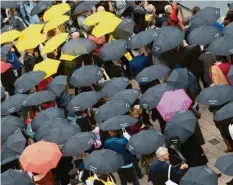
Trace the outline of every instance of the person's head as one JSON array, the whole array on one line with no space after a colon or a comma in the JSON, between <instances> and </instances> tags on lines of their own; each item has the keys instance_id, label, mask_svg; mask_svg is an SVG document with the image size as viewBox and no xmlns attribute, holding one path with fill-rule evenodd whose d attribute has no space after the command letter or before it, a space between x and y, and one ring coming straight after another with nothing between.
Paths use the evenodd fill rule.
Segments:
<instances>
[{"instance_id":1,"label":"person's head","mask_svg":"<svg viewBox=\"0 0 233 185\"><path fill-rule=\"evenodd\" d=\"M140 0L136 0L135 3L135 5L140 6L142 5L142 1Z\"/></svg>"},{"instance_id":2,"label":"person's head","mask_svg":"<svg viewBox=\"0 0 233 185\"><path fill-rule=\"evenodd\" d=\"M39 112L39 108L37 107L30 107L28 114L28 116L30 119L34 119L36 117Z\"/></svg>"},{"instance_id":3,"label":"person's head","mask_svg":"<svg viewBox=\"0 0 233 185\"><path fill-rule=\"evenodd\" d=\"M170 5L166 5L164 8L164 10L166 14L170 14L172 11L172 6Z\"/></svg>"},{"instance_id":4,"label":"person's head","mask_svg":"<svg viewBox=\"0 0 233 185\"><path fill-rule=\"evenodd\" d=\"M109 130L108 133L110 136L119 136L119 132L116 130Z\"/></svg>"},{"instance_id":5,"label":"person's head","mask_svg":"<svg viewBox=\"0 0 233 185\"><path fill-rule=\"evenodd\" d=\"M190 19L188 18L184 18L182 22L185 27L190 25Z\"/></svg>"},{"instance_id":6,"label":"person's head","mask_svg":"<svg viewBox=\"0 0 233 185\"><path fill-rule=\"evenodd\" d=\"M155 6L151 4L149 4L146 9L147 13L151 14L155 14L156 10Z\"/></svg>"},{"instance_id":7,"label":"person's head","mask_svg":"<svg viewBox=\"0 0 233 185\"><path fill-rule=\"evenodd\" d=\"M192 12L194 16L200 9L200 7L199 6L195 6L192 8Z\"/></svg>"},{"instance_id":8,"label":"person's head","mask_svg":"<svg viewBox=\"0 0 233 185\"><path fill-rule=\"evenodd\" d=\"M80 33L78 32L73 32L72 35L72 39L76 39L80 38Z\"/></svg>"},{"instance_id":9,"label":"person's head","mask_svg":"<svg viewBox=\"0 0 233 185\"><path fill-rule=\"evenodd\" d=\"M13 16L17 14L17 12L15 8L10 8L9 13L9 14Z\"/></svg>"},{"instance_id":10,"label":"person's head","mask_svg":"<svg viewBox=\"0 0 233 185\"><path fill-rule=\"evenodd\" d=\"M224 26L226 26L232 22L233 22L233 11L231 11L229 10L226 15L223 22Z\"/></svg>"},{"instance_id":11,"label":"person's head","mask_svg":"<svg viewBox=\"0 0 233 185\"><path fill-rule=\"evenodd\" d=\"M157 158L161 161L168 161L169 160L169 156L168 149L165 147L159 147L156 152Z\"/></svg>"},{"instance_id":12,"label":"person's head","mask_svg":"<svg viewBox=\"0 0 233 185\"><path fill-rule=\"evenodd\" d=\"M215 61L218 62L227 63L228 61L227 57L223 56L221 56L217 55L216 57L215 55Z\"/></svg>"},{"instance_id":13,"label":"person's head","mask_svg":"<svg viewBox=\"0 0 233 185\"><path fill-rule=\"evenodd\" d=\"M142 114L142 110L141 110L139 105L135 105L133 108L132 113L131 111L131 116L137 119L138 119L141 114Z\"/></svg>"},{"instance_id":14,"label":"person's head","mask_svg":"<svg viewBox=\"0 0 233 185\"><path fill-rule=\"evenodd\" d=\"M70 178L70 180L78 179L78 170L76 169L71 169L68 174Z\"/></svg>"},{"instance_id":15,"label":"person's head","mask_svg":"<svg viewBox=\"0 0 233 185\"><path fill-rule=\"evenodd\" d=\"M27 53L33 55L34 51L34 49L30 49L26 50Z\"/></svg>"},{"instance_id":16,"label":"person's head","mask_svg":"<svg viewBox=\"0 0 233 185\"><path fill-rule=\"evenodd\" d=\"M105 8L103 6L99 6L97 9L97 12L101 12L105 11Z\"/></svg>"}]
</instances>

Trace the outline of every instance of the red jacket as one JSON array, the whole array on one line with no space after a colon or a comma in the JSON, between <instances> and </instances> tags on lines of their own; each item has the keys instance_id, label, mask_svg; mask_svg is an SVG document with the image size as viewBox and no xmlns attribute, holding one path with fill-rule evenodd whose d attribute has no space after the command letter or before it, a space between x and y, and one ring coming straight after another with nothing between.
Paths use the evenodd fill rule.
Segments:
<instances>
[{"instance_id":1,"label":"red jacket","mask_svg":"<svg viewBox=\"0 0 233 185\"><path fill-rule=\"evenodd\" d=\"M171 14L170 15L170 19L169 17L168 23L171 27L172 26L178 25L183 32L185 29L185 28L183 24L179 18L178 17L178 7L176 3L173 3L172 6L173 10Z\"/></svg>"}]
</instances>

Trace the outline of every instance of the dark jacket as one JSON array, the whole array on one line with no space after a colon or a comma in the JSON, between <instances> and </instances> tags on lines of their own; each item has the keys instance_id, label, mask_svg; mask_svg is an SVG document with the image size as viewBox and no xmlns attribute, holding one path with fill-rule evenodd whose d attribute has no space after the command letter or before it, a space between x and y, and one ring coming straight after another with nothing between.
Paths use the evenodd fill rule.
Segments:
<instances>
[{"instance_id":1,"label":"dark jacket","mask_svg":"<svg viewBox=\"0 0 233 185\"><path fill-rule=\"evenodd\" d=\"M29 72L33 70L35 63L36 65L36 61L34 57L35 56L32 56L26 53L24 57L24 60L25 72Z\"/></svg>"},{"instance_id":2,"label":"dark jacket","mask_svg":"<svg viewBox=\"0 0 233 185\"><path fill-rule=\"evenodd\" d=\"M24 31L22 30L26 29L26 25L20 17L16 16L10 16L9 21L8 19L10 26L11 26L15 29L19 31Z\"/></svg>"}]
</instances>

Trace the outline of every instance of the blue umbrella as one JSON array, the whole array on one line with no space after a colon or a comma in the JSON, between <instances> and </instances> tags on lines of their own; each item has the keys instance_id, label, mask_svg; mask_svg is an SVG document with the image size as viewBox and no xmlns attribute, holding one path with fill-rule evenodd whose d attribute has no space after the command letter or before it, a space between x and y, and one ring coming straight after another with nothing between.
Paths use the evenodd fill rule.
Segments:
<instances>
[{"instance_id":1,"label":"blue umbrella","mask_svg":"<svg viewBox=\"0 0 233 185\"><path fill-rule=\"evenodd\" d=\"M58 75L60 76L57 76L53 79L51 83L48 84L47 90L51 91L52 92L58 97L59 97L64 90L67 83L67 76L63 75Z\"/></svg>"},{"instance_id":2,"label":"blue umbrella","mask_svg":"<svg viewBox=\"0 0 233 185\"><path fill-rule=\"evenodd\" d=\"M140 94L140 91L136 89L125 89L115 94L111 99L112 100L123 100L130 103L131 105L136 101Z\"/></svg>"},{"instance_id":3,"label":"blue umbrella","mask_svg":"<svg viewBox=\"0 0 233 185\"><path fill-rule=\"evenodd\" d=\"M215 121L221 121L226 119L233 118L233 102L232 102L230 103L229 103L224 106L219 110L215 113L214 118Z\"/></svg>"},{"instance_id":4,"label":"blue umbrella","mask_svg":"<svg viewBox=\"0 0 233 185\"><path fill-rule=\"evenodd\" d=\"M226 156L220 156L217 160L215 165L216 167L217 168L223 173L230 176L233 176L233 155L230 155Z\"/></svg>"},{"instance_id":5,"label":"blue umbrella","mask_svg":"<svg viewBox=\"0 0 233 185\"><path fill-rule=\"evenodd\" d=\"M226 37L227 36L233 36L233 22L232 22L229 24L225 27L224 26L223 33Z\"/></svg>"}]
</instances>

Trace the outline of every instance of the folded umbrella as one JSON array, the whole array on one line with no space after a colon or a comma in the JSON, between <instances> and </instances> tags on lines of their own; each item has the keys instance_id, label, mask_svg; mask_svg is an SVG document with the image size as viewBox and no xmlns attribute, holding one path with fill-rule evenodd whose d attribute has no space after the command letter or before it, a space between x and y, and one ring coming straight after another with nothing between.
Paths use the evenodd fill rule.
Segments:
<instances>
[{"instance_id":1,"label":"folded umbrella","mask_svg":"<svg viewBox=\"0 0 233 185\"><path fill-rule=\"evenodd\" d=\"M5 44L5 45L1 47L1 56L4 57L5 57L11 48L13 46L10 44Z\"/></svg>"},{"instance_id":2,"label":"folded umbrella","mask_svg":"<svg viewBox=\"0 0 233 185\"><path fill-rule=\"evenodd\" d=\"M71 77L70 82L73 86L77 87L90 86L94 83L100 80L102 75L102 72L100 68L96 65L86 65L88 66L83 66L80 68L74 71Z\"/></svg>"},{"instance_id":3,"label":"folded umbrella","mask_svg":"<svg viewBox=\"0 0 233 185\"><path fill-rule=\"evenodd\" d=\"M197 100L198 100L199 103L207 105L219 106L224 104L233 100L233 87L232 87L228 85L214 85L212 86L211 86L202 90Z\"/></svg>"},{"instance_id":4,"label":"folded umbrella","mask_svg":"<svg viewBox=\"0 0 233 185\"><path fill-rule=\"evenodd\" d=\"M104 44L100 51L99 56L103 61L107 61L112 60L114 61L120 59L126 52L127 54L127 41L122 39L118 39L120 40L114 40L108 43Z\"/></svg>"},{"instance_id":5,"label":"folded umbrella","mask_svg":"<svg viewBox=\"0 0 233 185\"><path fill-rule=\"evenodd\" d=\"M224 156L220 156L217 160L215 165L216 167L217 168L223 173L226 175L233 176L233 155L231 154L232 155Z\"/></svg>"},{"instance_id":6,"label":"folded umbrella","mask_svg":"<svg viewBox=\"0 0 233 185\"><path fill-rule=\"evenodd\" d=\"M2 185L11 185L15 184L20 185L35 185L35 183L27 173L19 170L9 169L8 170L2 173L1 176Z\"/></svg>"},{"instance_id":7,"label":"folded umbrella","mask_svg":"<svg viewBox=\"0 0 233 185\"><path fill-rule=\"evenodd\" d=\"M115 94L111 99L112 100L123 100L130 103L131 105L134 104L134 103L140 95L140 91L136 89L125 89Z\"/></svg>"},{"instance_id":8,"label":"folded umbrella","mask_svg":"<svg viewBox=\"0 0 233 185\"><path fill-rule=\"evenodd\" d=\"M84 92L79 94L72 99L68 104L66 108L68 111L73 112L82 111L87 109L90 108L97 103L100 99L101 98L99 93L94 91L90 91L88 92Z\"/></svg>"},{"instance_id":9,"label":"folded umbrella","mask_svg":"<svg viewBox=\"0 0 233 185\"><path fill-rule=\"evenodd\" d=\"M129 104L122 100L111 100L106 103L98 108L95 113L95 120L99 123L113 117L122 115L128 112L129 112L130 106Z\"/></svg>"},{"instance_id":10,"label":"folded umbrella","mask_svg":"<svg viewBox=\"0 0 233 185\"><path fill-rule=\"evenodd\" d=\"M63 75L58 75L60 76L57 76L53 79L51 83L48 84L47 90L51 91L52 92L58 97L59 97L64 90L66 85L67 85L67 76Z\"/></svg>"},{"instance_id":11,"label":"folded umbrella","mask_svg":"<svg viewBox=\"0 0 233 185\"><path fill-rule=\"evenodd\" d=\"M27 97L29 95L21 94L16 94L12 96L11 96L3 102L2 101L1 108L1 115L7 115L17 112L21 111L22 106L23 102Z\"/></svg>"},{"instance_id":12,"label":"folded umbrella","mask_svg":"<svg viewBox=\"0 0 233 185\"><path fill-rule=\"evenodd\" d=\"M36 106L41 104L44 103L54 100L56 98L56 94L55 96L52 92L45 90L47 91L41 91L30 94L23 103L24 106Z\"/></svg>"},{"instance_id":13,"label":"folded umbrella","mask_svg":"<svg viewBox=\"0 0 233 185\"><path fill-rule=\"evenodd\" d=\"M66 142L62 148L62 152L64 156L75 156L80 154L90 149L93 145L95 140L97 139L95 133L93 132L81 132L77 134L70 137L67 142Z\"/></svg>"},{"instance_id":14,"label":"folded umbrella","mask_svg":"<svg viewBox=\"0 0 233 185\"><path fill-rule=\"evenodd\" d=\"M164 146L165 146L165 138L160 132L153 130L144 130L130 137L130 138L126 147L133 155L148 155L156 151L159 147Z\"/></svg>"},{"instance_id":15,"label":"folded umbrella","mask_svg":"<svg viewBox=\"0 0 233 185\"><path fill-rule=\"evenodd\" d=\"M233 22L232 22L229 24L225 27L224 27L223 31L223 35L226 36L233 36Z\"/></svg>"},{"instance_id":16,"label":"folded umbrella","mask_svg":"<svg viewBox=\"0 0 233 185\"><path fill-rule=\"evenodd\" d=\"M43 12L49 8L50 8L50 7L52 3L52 1L41 1L37 2L31 11L31 14L32 16L37 15Z\"/></svg>"},{"instance_id":17,"label":"folded umbrella","mask_svg":"<svg viewBox=\"0 0 233 185\"><path fill-rule=\"evenodd\" d=\"M21 165L24 170L24 171L28 171L40 174L45 173L46 173L51 169L56 168L57 165L59 161L62 156L62 153L61 153L59 148L58 148L57 144L43 141L40 141L26 147L19 160Z\"/></svg>"},{"instance_id":18,"label":"folded umbrella","mask_svg":"<svg viewBox=\"0 0 233 185\"><path fill-rule=\"evenodd\" d=\"M233 65L231 65L231 67L228 73L227 77L233 87Z\"/></svg>"},{"instance_id":19,"label":"folded umbrella","mask_svg":"<svg viewBox=\"0 0 233 185\"><path fill-rule=\"evenodd\" d=\"M2 9L13 8L18 8L22 3L22 1L1 1L1 7Z\"/></svg>"},{"instance_id":20,"label":"folded umbrella","mask_svg":"<svg viewBox=\"0 0 233 185\"><path fill-rule=\"evenodd\" d=\"M119 168L124 165L124 161L121 155L111 150L107 149L103 149L101 150L96 150L94 151L83 160L84 164L84 168L96 174L107 174L117 172Z\"/></svg>"},{"instance_id":21,"label":"folded umbrella","mask_svg":"<svg viewBox=\"0 0 233 185\"><path fill-rule=\"evenodd\" d=\"M204 166L192 167L188 169L188 170L185 174L180 181L180 185L194 185L192 184L201 185L217 185L218 183L218 178L217 174L213 171L206 165Z\"/></svg>"},{"instance_id":22,"label":"folded umbrella","mask_svg":"<svg viewBox=\"0 0 233 185\"><path fill-rule=\"evenodd\" d=\"M229 103L224 106L219 110L215 113L214 118L215 121L221 121L226 119L233 118L233 102L232 102L230 103Z\"/></svg>"},{"instance_id":23,"label":"folded umbrella","mask_svg":"<svg viewBox=\"0 0 233 185\"><path fill-rule=\"evenodd\" d=\"M70 18L69 16L65 15L62 15L58 16L55 18L51 20L46 23L43 29L43 33L46 33L51 30L54 29L68 21Z\"/></svg>"},{"instance_id":24,"label":"folded umbrella","mask_svg":"<svg viewBox=\"0 0 233 185\"><path fill-rule=\"evenodd\" d=\"M1 34L0 41L1 39L0 44L8 43L6 42L11 42L18 38L20 36L20 32L16 30L11 30L7 31Z\"/></svg>"},{"instance_id":25,"label":"folded umbrella","mask_svg":"<svg viewBox=\"0 0 233 185\"><path fill-rule=\"evenodd\" d=\"M104 83L104 87L102 88L100 92L102 98L103 97L110 97L114 96L114 95L122 90L123 90L127 87L129 83L129 79L124 77L115 77L111 79L111 80Z\"/></svg>"},{"instance_id":26,"label":"folded umbrella","mask_svg":"<svg viewBox=\"0 0 233 185\"><path fill-rule=\"evenodd\" d=\"M97 5L100 1L101 0L96 0L92 1L83 1L78 4L75 9L73 13L75 15L77 15L85 11L87 11L93 7L93 6Z\"/></svg>"},{"instance_id":27,"label":"folded umbrella","mask_svg":"<svg viewBox=\"0 0 233 185\"><path fill-rule=\"evenodd\" d=\"M138 120L130 116L126 115L123 115L119 116L113 117L104 122L100 124L99 128L104 131L111 130L119 130L123 128L129 127L133 125L138 122Z\"/></svg>"},{"instance_id":28,"label":"folded umbrella","mask_svg":"<svg viewBox=\"0 0 233 185\"><path fill-rule=\"evenodd\" d=\"M153 65L149 67L145 68L140 72L138 74L135 79L140 83L143 82L152 82L153 80L158 79L164 77L171 71L167 66L158 64L159 65Z\"/></svg>"}]
</instances>

